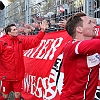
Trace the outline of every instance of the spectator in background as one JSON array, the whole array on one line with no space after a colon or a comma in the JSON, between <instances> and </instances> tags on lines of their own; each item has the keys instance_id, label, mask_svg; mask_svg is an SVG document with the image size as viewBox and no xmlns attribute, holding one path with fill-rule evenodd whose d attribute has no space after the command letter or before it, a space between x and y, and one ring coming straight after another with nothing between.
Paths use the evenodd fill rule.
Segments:
<instances>
[{"instance_id":1,"label":"spectator in background","mask_svg":"<svg viewBox=\"0 0 100 100\"><path fill-rule=\"evenodd\" d=\"M16 25L18 32L18 34L22 35L26 35L27 34L23 31L27 28L24 27L24 24L26 23L22 22L18 24L16 24Z\"/></svg>"},{"instance_id":2,"label":"spectator in background","mask_svg":"<svg viewBox=\"0 0 100 100\"><path fill-rule=\"evenodd\" d=\"M56 14L53 14L52 16L51 14L50 23L49 27L50 26L49 28L50 32L53 31L57 31L57 27L58 29L56 22Z\"/></svg>"},{"instance_id":3,"label":"spectator in background","mask_svg":"<svg viewBox=\"0 0 100 100\"><path fill-rule=\"evenodd\" d=\"M73 39L67 43L66 44L64 50L63 66L64 68L64 85L62 90L62 94L61 95L60 100L93 100L94 98L94 96L98 82L99 69L100 59L100 55L99 57L100 51L100 39L94 39L92 38L96 37L95 28L96 24L93 22L92 22L91 18L87 16L87 15L82 12L79 12L71 17L67 20L66 27L65 27L68 33Z\"/></svg>"},{"instance_id":4,"label":"spectator in background","mask_svg":"<svg viewBox=\"0 0 100 100\"><path fill-rule=\"evenodd\" d=\"M43 37L45 33L45 31L48 27L47 23L44 19L40 25L41 30L38 34L34 39L29 39L31 38L25 37L25 38L20 36L19 38L18 36L18 32L16 27L15 24L11 24L6 27L5 26L5 31L6 35L5 35L1 38L0 39L0 79L2 83L1 85L0 83L0 89L2 92L3 96L0 100L7 100L9 92L13 90L15 93L15 100L21 100L20 97L21 93L20 95L22 84L22 80L24 77L25 71L23 57L23 50L27 50L37 46L41 41L41 40Z\"/></svg>"},{"instance_id":5,"label":"spectator in background","mask_svg":"<svg viewBox=\"0 0 100 100\"><path fill-rule=\"evenodd\" d=\"M32 30L32 34L37 34L40 30L40 23L36 22L34 22L31 24L34 29L35 27L35 30Z\"/></svg>"},{"instance_id":6,"label":"spectator in background","mask_svg":"<svg viewBox=\"0 0 100 100\"><path fill-rule=\"evenodd\" d=\"M67 9L64 10L64 11L60 13L60 20L65 19L69 18L68 17Z\"/></svg>"},{"instance_id":7,"label":"spectator in background","mask_svg":"<svg viewBox=\"0 0 100 100\"><path fill-rule=\"evenodd\" d=\"M32 31L36 29L35 28L28 24L27 24L23 23L25 24L20 24L17 26L18 30L18 33L22 35L32 35Z\"/></svg>"},{"instance_id":8,"label":"spectator in background","mask_svg":"<svg viewBox=\"0 0 100 100\"><path fill-rule=\"evenodd\" d=\"M24 25L26 29L25 28L24 32L29 35L34 35L35 27L31 26L33 25L26 24Z\"/></svg>"},{"instance_id":9,"label":"spectator in background","mask_svg":"<svg viewBox=\"0 0 100 100\"><path fill-rule=\"evenodd\" d=\"M24 32L25 28L26 27L20 26L18 28L18 34L22 35L26 35L25 30Z\"/></svg>"},{"instance_id":10,"label":"spectator in background","mask_svg":"<svg viewBox=\"0 0 100 100\"><path fill-rule=\"evenodd\" d=\"M65 28L66 27L67 19L63 19L62 17L62 21L59 21L58 25L63 28ZM100 25L100 18L94 18L90 17L91 21L97 25ZM84 13L84 12L83 11L83 13Z\"/></svg>"}]
</instances>

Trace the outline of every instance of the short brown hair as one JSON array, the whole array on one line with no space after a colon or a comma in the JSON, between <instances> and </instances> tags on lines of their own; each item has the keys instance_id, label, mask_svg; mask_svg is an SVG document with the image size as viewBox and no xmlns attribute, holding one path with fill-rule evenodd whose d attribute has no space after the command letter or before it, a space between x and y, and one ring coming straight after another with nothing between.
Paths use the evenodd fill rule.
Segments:
<instances>
[{"instance_id":1,"label":"short brown hair","mask_svg":"<svg viewBox=\"0 0 100 100\"><path fill-rule=\"evenodd\" d=\"M15 24L12 24L8 25L8 26L4 28L5 33L8 34L8 32L11 32L11 27L13 26L17 26Z\"/></svg>"},{"instance_id":2,"label":"short brown hair","mask_svg":"<svg viewBox=\"0 0 100 100\"><path fill-rule=\"evenodd\" d=\"M82 12L79 12L75 14L68 18L66 25L66 28L65 26L67 33L68 31L68 34L74 38L75 36L76 27L79 26L83 26L83 21L80 17L86 16L86 14Z\"/></svg>"}]
</instances>

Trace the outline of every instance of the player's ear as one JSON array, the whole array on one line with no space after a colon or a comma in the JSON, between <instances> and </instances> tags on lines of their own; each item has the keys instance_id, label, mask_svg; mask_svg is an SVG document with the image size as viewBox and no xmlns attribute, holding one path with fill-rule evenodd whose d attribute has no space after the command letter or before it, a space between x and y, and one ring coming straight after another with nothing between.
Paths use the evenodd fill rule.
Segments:
<instances>
[{"instance_id":1,"label":"player's ear","mask_svg":"<svg viewBox=\"0 0 100 100\"><path fill-rule=\"evenodd\" d=\"M80 26L76 27L76 32L77 32L81 34L82 32L82 28L83 27Z\"/></svg>"}]
</instances>

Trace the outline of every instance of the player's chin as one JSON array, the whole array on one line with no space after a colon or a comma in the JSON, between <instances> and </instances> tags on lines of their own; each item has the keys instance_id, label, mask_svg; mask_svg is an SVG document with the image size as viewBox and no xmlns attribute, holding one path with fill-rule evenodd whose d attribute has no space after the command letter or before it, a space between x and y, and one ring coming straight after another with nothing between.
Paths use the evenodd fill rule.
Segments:
<instances>
[{"instance_id":1,"label":"player's chin","mask_svg":"<svg viewBox=\"0 0 100 100\"><path fill-rule=\"evenodd\" d=\"M98 35L95 33L93 33L92 36L95 37Z\"/></svg>"},{"instance_id":2,"label":"player's chin","mask_svg":"<svg viewBox=\"0 0 100 100\"><path fill-rule=\"evenodd\" d=\"M17 34L14 35L15 37L19 35Z\"/></svg>"}]
</instances>

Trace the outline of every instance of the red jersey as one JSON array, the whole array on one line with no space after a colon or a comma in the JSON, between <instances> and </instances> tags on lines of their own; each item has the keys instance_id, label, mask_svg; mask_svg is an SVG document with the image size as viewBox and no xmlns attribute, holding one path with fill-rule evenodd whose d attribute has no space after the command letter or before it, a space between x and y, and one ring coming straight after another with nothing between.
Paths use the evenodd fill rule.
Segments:
<instances>
[{"instance_id":1,"label":"red jersey","mask_svg":"<svg viewBox=\"0 0 100 100\"><path fill-rule=\"evenodd\" d=\"M64 49L63 68L64 66L64 85L62 90L62 94L61 95L60 100L93 100L96 89L98 82L99 68L100 58L98 54L100 54L100 39L91 39L93 40L77 41L71 41L67 43Z\"/></svg>"}]
</instances>

